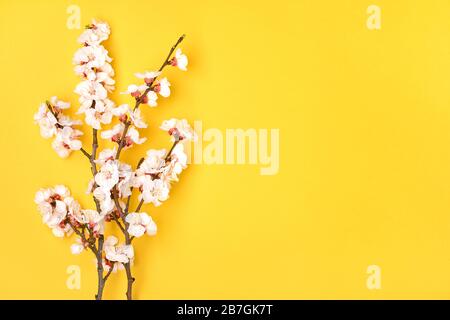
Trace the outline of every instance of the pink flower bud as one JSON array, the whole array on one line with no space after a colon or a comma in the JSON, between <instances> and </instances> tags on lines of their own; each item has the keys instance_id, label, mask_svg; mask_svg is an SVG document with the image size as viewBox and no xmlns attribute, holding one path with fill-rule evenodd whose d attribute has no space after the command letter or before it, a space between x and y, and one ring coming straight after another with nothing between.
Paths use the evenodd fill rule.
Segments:
<instances>
[{"instance_id":1,"label":"pink flower bud","mask_svg":"<svg viewBox=\"0 0 450 320\"><path fill-rule=\"evenodd\" d=\"M126 136L125 139L125 146L128 147L132 145L133 143L132 139L128 136Z\"/></svg>"},{"instance_id":2,"label":"pink flower bud","mask_svg":"<svg viewBox=\"0 0 450 320\"><path fill-rule=\"evenodd\" d=\"M117 134L115 135L110 139L114 142L118 142L117 143L119 142L121 138L121 134Z\"/></svg>"},{"instance_id":3,"label":"pink flower bud","mask_svg":"<svg viewBox=\"0 0 450 320\"><path fill-rule=\"evenodd\" d=\"M169 65L173 66L177 66L177 61L176 57L174 57L169 61Z\"/></svg>"},{"instance_id":4,"label":"pink flower bud","mask_svg":"<svg viewBox=\"0 0 450 320\"><path fill-rule=\"evenodd\" d=\"M128 117L126 114L124 114L119 117L119 121L123 122L124 123L127 121Z\"/></svg>"}]
</instances>

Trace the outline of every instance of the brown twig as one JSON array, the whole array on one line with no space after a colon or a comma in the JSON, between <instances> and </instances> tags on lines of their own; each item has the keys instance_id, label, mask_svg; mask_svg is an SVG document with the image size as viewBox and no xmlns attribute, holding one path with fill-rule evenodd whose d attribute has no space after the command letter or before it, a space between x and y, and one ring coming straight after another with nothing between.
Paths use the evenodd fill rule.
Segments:
<instances>
[{"instance_id":1,"label":"brown twig","mask_svg":"<svg viewBox=\"0 0 450 320\"><path fill-rule=\"evenodd\" d=\"M112 217L113 215L113 221L114 219L116 223L119 227L123 234L124 233L125 235L125 229L117 218L113 212Z\"/></svg>"},{"instance_id":2,"label":"brown twig","mask_svg":"<svg viewBox=\"0 0 450 320\"><path fill-rule=\"evenodd\" d=\"M127 223L125 219L124 214L120 205L118 195L117 190L114 188L112 192L113 198L115 205L124 224L124 227L122 227L122 226L118 220L117 221L119 224L120 228L124 235L126 244L129 244L129 241L130 237L128 232L128 228L129 224Z\"/></svg>"},{"instance_id":3,"label":"brown twig","mask_svg":"<svg viewBox=\"0 0 450 320\"><path fill-rule=\"evenodd\" d=\"M181 140L175 140L175 141L172 146L168 153L167 154L164 160L167 162L169 159L174 149L179 142Z\"/></svg>"},{"instance_id":4,"label":"brown twig","mask_svg":"<svg viewBox=\"0 0 450 320\"><path fill-rule=\"evenodd\" d=\"M63 126L62 125L58 123L58 116L56 112L54 111L53 107L50 103L49 101L44 102L46 103L48 109L52 114L55 118L57 122L55 125L57 128L63 128Z\"/></svg>"},{"instance_id":5,"label":"brown twig","mask_svg":"<svg viewBox=\"0 0 450 320\"><path fill-rule=\"evenodd\" d=\"M131 267L130 263L125 263L124 266L126 271L127 277L127 293L126 291L127 300L132 300L132 287L135 280L135 279L132 275L131 271Z\"/></svg>"},{"instance_id":6,"label":"brown twig","mask_svg":"<svg viewBox=\"0 0 450 320\"><path fill-rule=\"evenodd\" d=\"M130 189L130 194L127 199L126 206L124 212L125 217L129 212L130 202L132 193L134 188L132 186ZM139 168L144 161L145 159L143 156L139 161L136 167L136 170L139 169Z\"/></svg>"},{"instance_id":7,"label":"brown twig","mask_svg":"<svg viewBox=\"0 0 450 320\"><path fill-rule=\"evenodd\" d=\"M144 201L142 198L139 203L134 212L139 212L144 202Z\"/></svg>"},{"instance_id":8,"label":"brown twig","mask_svg":"<svg viewBox=\"0 0 450 320\"><path fill-rule=\"evenodd\" d=\"M98 283L98 290L96 295L95 296L96 300L102 300L102 296L105 283L106 280L103 277L103 270L104 272L103 263L102 253L103 251L104 237L103 235L99 235L98 246L97 255L96 253L97 263Z\"/></svg>"},{"instance_id":9,"label":"brown twig","mask_svg":"<svg viewBox=\"0 0 450 320\"><path fill-rule=\"evenodd\" d=\"M91 156L85 149L81 147L80 150L89 160L91 157Z\"/></svg>"}]
</instances>

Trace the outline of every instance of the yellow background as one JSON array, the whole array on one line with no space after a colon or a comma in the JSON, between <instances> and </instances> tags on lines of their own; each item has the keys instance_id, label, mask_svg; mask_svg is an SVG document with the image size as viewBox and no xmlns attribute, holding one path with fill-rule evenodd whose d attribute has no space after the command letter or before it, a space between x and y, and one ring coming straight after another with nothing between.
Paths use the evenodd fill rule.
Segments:
<instances>
[{"instance_id":1,"label":"yellow background","mask_svg":"<svg viewBox=\"0 0 450 320\"><path fill-rule=\"evenodd\" d=\"M136 240L135 299L194 299L231 298L281 299L322 298L450 298L450 3L445 0L237 1L0 1L0 35L1 167L0 298L91 299L96 289L96 274L92 254L70 255L71 240L55 238L41 220L33 201L37 188L62 183L68 185L85 207L92 207L91 199L84 193L90 173L86 159L78 152L66 160L60 159L32 122L39 103L54 94L73 103L72 113L78 108L74 87L80 80L73 74L72 57L79 44L75 41L82 30L68 30L66 8L71 4L80 5L82 26L93 17L109 21L113 34L105 45L114 59L117 87L114 97L117 104L131 101L118 93L135 81L133 73L158 67L181 32L188 35L182 46L190 60L188 73L167 70L174 94L155 109L142 108L151 126L143 132L151 138L146 144L124 153L124 159L134 163L149 147L167 147L170 143L157 125L169 116L203 121L204 128L280 128L280 171L275 176L261 176L257 165L192 165L173 189L170 200L159 208L143 207L157 220L159 235ZM112 274L105 291L105 299L124 299L125 274ZM382 289L371 291L366 288L366 266L378 264L382 271ZM366 28L367 8L372 3L382 9L382 30L371 31ZM70 265L81 266L81 290L68 290L66 268ZM88 132L83 140L90 151Z\"/></svg>"}]
</instances>

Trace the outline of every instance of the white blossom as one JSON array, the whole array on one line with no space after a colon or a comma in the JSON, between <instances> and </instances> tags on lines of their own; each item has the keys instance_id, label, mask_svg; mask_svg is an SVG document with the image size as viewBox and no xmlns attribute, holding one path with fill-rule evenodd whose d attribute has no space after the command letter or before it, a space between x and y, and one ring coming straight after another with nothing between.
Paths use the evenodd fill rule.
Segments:
<instances>
[{"instance_id":1,"label":"white blossom","mask_svg":"<svg viewBox=\"0 0 450 320\"><path fill-rule=\"evenodd\" d=\"M158 97L156 93L153 91L151 90L147 93L146 98L143 103L149 105L151 107L156 107L157 105L157 101Z\"/></svg>"},{"instance_id":2,"label":"white blossom","mask_svg":"<svg viewBox=\"0 0 450 320\"><path fill-rule=\"evenodd\" d=\"M53 227L52 230L53 235L57 237L61 238L65 236L69 236L71 235L73 231L70 225L66 224L65 225L57 226Z\"/></svg>"},{"instance_id":3,"label":"white blossom","mask_svg":"<svg viewBox=\"0 0 450 320\"><path fill-rule=\"evenodd\" d=\"M99 154L96 160L93 161L101 166L103 166L107 161L111 160L114 160L116 156L117 151L116 148L111 149L105 148L107 149L103 149Z\"/></svg>"},{"instance_id":4,"label":"white blossom","mask_svg":"<svg viewBox=\"0 0 450 320\"><path fill-rule=\"evenodd\" d=\"M112 198L111 199L111 194L110 190L105 190L107 189L100 187L98 187L93 190L93 194L95 198L99 201L100 205L101 215L105 215L113 211L115 207L115 204Z\"/></svg>"},{"instance_id":5,"label":"white blossom","mask_svg":"<svg viewBox=\"0 0 450 320\"><path fill-rule=\"evenodd\" d=\"M112 112L113 115L120 118L121 117L128 114L131 110L130 106L127 104L122 104L113 109Z\"/></svg>"},{"instance_id":6,"label":"white blossom","mask_svg":"<svg viewBox=\"0 0 450 320\"><path fill-rule=\"evenodd\" d=\"M170 95L170 84L167 78L166 77L162 79L155 85L154 90L157 93L164 97L169 97Z\"/></svg>"},{"instance_id":7,"label":"white blossom","mask_svg":"<svg viewBox=\"0 0 450 320\"><path fill-rule=\"evenodd\" d=\"M95 181L98 186L105 190L110 190L118 183L119 179L119 173L118 162L113 160L110 160L105 163L100 169L95 176Z\"/></svg>"},{"instance_id":8,"label":"white blossom","mask_svg":"<svg viewBox=\"0 0 450 320\"><path fill-rule=\"evenodd\" d=\"M141 111L138 107L137 109L131 112L130 114L130 118L133 125L138 128L147 128L147 125L143 119L141 115Z\"/></svg>"},{"instance_id":9,"label":"white blossom","mask_svg":"<svg viewBox=\"0 0 450 320\"><path fill-rule=\"evenodd\" d=\"M147 151L146 156L144 160L137 170L136 173L137 176L156 174L161 172L165 162L164 157L165 159L166 150L164 149L159 150L151 149Z\"/></svg>"},{"instance_id":10,"label":"white blossom","mask_svg":"<svg viewBox=\"0 0 450 320\"><path fill-rule=\"evenodd\" d=\"M133 84L128 86L127 91L123 92L120 93L123 94L129 94L136 99L141 97L148 88L148 86L144 84L145 85L135 85ZM156 103L158 97L156 93L152 90L148 90L147 94L146 95L142 97L141 102L143 104L147 104L152 107L158 106L157 105L157 101Z\"/></svg>"},{"instance_id":11,"label":"white blossom","mask_svg":"<svg viewBox=\"0 0 450 320\"><path fill-rule=\"evenodd\" d=\"M162 73L159 71L146 71L142 73L135 73L135 75L137 78L144 79L144 80L146 84L150 84Z\"/></svg>"},{"instance_id":12,"label":"white blossom","mask_svg":"<svg viewBox=\"0 0 450 320\"><path fill-rule=\"evenodd\" d=\"M58 123L59 125L64 127L68 126L71 127L82 124L82 121L76 119L72 119L68 116L65 115L61 113L59 113L58 116Z\"/></svg>"},{"instance_id":13,"label":"white blossom","mask_svg":"<svg viewBox=\"0 0 450 320\"><path fill-rule=\"evenodd\" d=\"M120 140L125 127L126 126L122 123L117 123L113 128L109 130L105 130L101 132L101 137L104 139L109 139L114 142L118 142Z\"/></svg>"},{"instance_id":14,"label":"white blossom","mask_svg":"<svg viewBox=\"0 0 450 320\"><path fill-rule=\"evenodd\" d=\"M86 123L95 129L100 130L102 124L107 124L111 123L113 113L114 103L107 98L108 91L113 91L115 82L112 77L114 76L114 71L110 63L112 60L109 56L107 51L100 43L108 38L110 32L108 24L94 20L87 28L80 37L79 41L85 45L75 53L73 61L75 65L75 73L84 80L76 86L75 91L79 96L80 107L77 113L84 113Z\"/></svg>"},{"instance_id":15,"label":"white blossom","mask_svg":"<svg viewBox=\"0 0 450 320\"><path fill-rule=\"evenodd\" d=\"M93 68L101 68L105 63L111 62L111 58L108 55L108 51L102 46L85 46L78 49L74 55L73 62L76 66L75 69L76 74L82 76L87 77L86 73L92 71Z\"/></svg>"},{"instance_id":16,"label":"white blossom","mask_svg":"<svg viewBox=\"0 0 450 320\"><path fill-rule=\"evenodd\" d=\"M57 112L61 111L62 110L70 108L70 103L58 99L57 96L52 96L49 100L50 103Z\"/></svg>"},{"instance_id":17,"label":"white blossom","mask_svg":"<svg viewBox=\"0 0 450 320\"><path fill-rule=\"evenodd\" d=\"M109 236L104 243L104 250L106 255L106 259L112 262L127 263L134 258L134 251L132 245L118 245L118 239L113 236Z\"/></svg>"},{"instance_id":18,"label":"white blossom","mask_svg":"<svg viewBox=\"0 0 450 320\"><path fill-rule=\"evenodd\" d=\"M91 24L87 26L87 29L82 33L78 39L79 42L86 45L97 45L109 38L110 28L108 24L104 22L93 20Z\"/></svg>"},{"instance_id":19,"label":"white blossom","mask_svg":"<svg viewBox=\"0 0 450 320\"><path fill-rule=\"evenodd\" d=\"M81 149L81 143L78 139L82 134L82 132L73 128L75 126L81 124L81 121L72 119L68 116L63 114L63 110L69 108L70 104L59 99L55 96L52 96L49 101L41 104L38 111L34 116L34 120L40 127L41 135L45 138L56 137L52 143L53 148L58 154L60 156L64 158L68 156L71 151Z\"/></svg>"},{"instance_id":20,"label":"white blossom","mask_svg":"<svg viewBox=\"0 0 450 320\"><path fill-rule=\"evenodd\" d=\"M132 145L133 143L136 144L141 144L143 143L148 139L144 137L142 138L141 139L139 133L135 127L131 126L130 126L126 135L125 140L125 146L128 147Z\"/></svg>"},{"instance_id":21,"label":"white blossom","mask_svg":"<svg viewBox=\"0 0 450 320\"><path fill-rule=\"evenodd\" d=\"M68 126L61 129L57 129L56 136L53 142L52 141L52 146L57 153L60 157L65 158L74 150L80 150L82 146L81 141L77 139L83 134L81 131L74 129Z\"/></svg>"},{"instance_id":22,"label":"white blossom","mask_svg":"<svg viewBox=\"0 0 450 320\"><path fill-rule=\"evenodd\" d=\"M70 249L72 254L76 255L82 253L84 251L85 247L81 238L77 238L75 243L71 245Z\"/></svg>"},{"instance_id":23,"label":"white blossom","mask_svg":"<svg viewBox=\"0 0 450 320\"><path fill-rule=\"evenodd\" d=\"M68 188L62 185L58 185L53 188L43 188L38 191L35 196L35 201L41 214L43 223L52 229L54 235L60 237L71 233L71 229L69 225L64 222L69 212L72 213L77 214L80 207L78 203L71 197Z\"/></svg>"},{"instance_id":24,"label":"white blossom","mask_svg":"<svg viewBox=\"0 0 450 320\"><path fill-rule=\"evenodd\" d=\"M107 91L101 83L95 81L85 80L80 83L76 86L75 91L80 96L79 100L83 107L85 108L92 105L93 101L106 99L107 95Z\"/></svg>"},{"instance_id":25,"label":"white blossom","mask_svg":"<svg viewBox=\"0 0 450 320\"><path fill-rule=\"evenodd\" d=\"M141 110L138 108L134 110L132 110L128 104L123 104L111 110L113 115L119 117L120 122L125 122L128 118L129 115L131 122L135 127L140 128L147 128L147 124L144 121L141 114Z\"/></svg>"},{"instance_id":26,"label":"white blossom","mask_svg":"<svg viewBox=\"0 0 450 320\"><path fill-rule=\"evenodd\" d=\"M85 111L85 120L87 124L91 126L95 129L100 130L101 128L101 123L106 124L107 124L111 123L112 117L112 113L108 111L104 112L99 112L94 108L90 108Z\"/></svg>"},{"instance_id":27,"label":"white blossom","mask_svg":"<svg viewBox=\"0 0 450 320\"><path fill-rule=\"evenodd\" d=\"M152 179L151 176L146 175L142 176L138 179L141 191L141 193L139 196L139 200L143 200L145 204L146 203L152 203L156 206L158 206L169 197L170 185L169 183L161 179Z\"/></svg>"},{"instance_id":28,"label":"white blossom","mask_svg":"<svg viewBox=\"0 0 450 320\"><path fill-rule=\"evenodd\" d=\"M132 84L128 86L127 91L123 92L120 93L123 94L129 94L133 97L137 98L141 96L146 89L148 88L147 85L138 85Z\"/></svg>"},{"instance_id":29,"label":"white blossom","mask_svg":"<svg viewBox=\"0 0 450 320\"><path fill-rule=\"evenodd\" d=\"M37 113L34 115L34 119L37 124L39 125L40 129L41 136L47 139L52 137L56 134L57 130L56 124L58 122L54 115L49 111L47 106L46 103L41 103Z\"/></svg>"},{"instance_id":30,"label":"white blossom","mask_svg":"<svg viewBox=\"0 0 450 320\"><path fill-rule=\"evenodd\" d=\"M172 137L175 141L179 140L196 141L197 137L194 131L188 123L186 119L179 120L174 118L163 121L162 125L159 127L163 130L168 132Z\"/></svg>"},{"instance_id":31,"label":"white blossom","mask_svg":"<svg viewBox=\"0 0 450 320\"><path fill-rule=\"evenodd\" d=\"M87 209L83 209L78 212L78 213L73 215L76 221L82 225L86 225L94 232L101 234L103 234L104 228L104 215L99 213L95 210Z\"/></svg>"},{"instance_id":32,"label":"white blossom","mask_svg":"<svg viewBox=\"0 0 450 320\"><path fill-rule=\"evenodd\" d=\"M179 68L180 70L187 71L188 59L186 55L182 53L182 50L178 48L175 53L175 56L171 59L169 63L173 66L175 66Z\"/></svg>"},{"instance_id":33,"label":"white blossom","mask_svg":"<svg viewBox=\"0 0 450 320\"><path fill-rule=\"evenodd\" d=\"M145 232L149 235L155 235L157 231L157 227L155 223L151 217L146 213L141 213L131 212L126 217L126 222L129 224L128 231L131 236L137 237L141 237Z\"/></svg>"},{"instance_id":34,"label":"white blossom","mask_svg":"<svg viewBox=\"0 0 450 320\"><path fill-rule=\"evenodd\" d=\"M134 174L130 165L123 163L119 163L119 181L117 185L118 194L120 198L122 198L127 197L131 195L131 189L133 185L134 179Z\"/></svg>"}]
</instances>

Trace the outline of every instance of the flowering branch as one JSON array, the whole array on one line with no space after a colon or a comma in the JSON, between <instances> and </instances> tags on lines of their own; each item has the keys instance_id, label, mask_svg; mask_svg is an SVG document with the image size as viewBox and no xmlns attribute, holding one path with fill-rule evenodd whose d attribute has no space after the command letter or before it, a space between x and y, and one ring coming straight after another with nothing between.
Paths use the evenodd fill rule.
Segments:
<instances>
[{"instance_id":1,"label":"flowering branch","mask_svg":"<svg viewBox=\"0 0 450 320\"><path fill-rule=\"evenodd\" d=\"M144 92L140 96L136 97L135 105L133 111L137 110L142 102L144 102L149 92L153 90L154 92L153 84L157 78L157 76L155 76L147 83L147 87ZM173 53L177 47L185 38L185 34L183 34L171 48L168 55L158 70L158 74L168 65L170 65L170 59ZM116 159L119 159L122 150L126 142L125 138L128 131L129 126L131 125L131 121L125 122L125 127L122 136L119 141L119 145L116 157Z\"/></svg>"},{"instance_id":2,"label":"flowering branch","mask_svg":"<svg viewBox=\"0 0 450 320\"><path fill-rule=\"evenodd\" d=\"M71 247L72 253L78 254L87 249L93 252L97 261L98 285L96 299L102 299L104 287L112 272L125 268L127 279L127 299L132 299L132 287L134 280L131 270L135 255L131 244L134 239L146 234L155 236L157 229L156 224L148 214L140 211L143 205L150 203L157 207L169 197L172 182L178 181L178 176L187 167L187 159L182 142L194 140L196 136L186 120L171 119L163 122L160 128L168 132L174 144L166 154L165 150L150 150L142 157L133 171L130 165L118 160L122 151L133 146L145 142L146 138L140 138L138 129L147 127L138 108L143 103L155 108L159 96L167 98L170 94L170 84L167 78L158 79L164 68L169 65L185 71L188 63L187 58L177 47L183 40L185 36L181 36L171 49L159 70L135 74L146 83L142 85L130 85L125 93L131 95L135 100L134 109L125 104L117 106L108 97L108 93L114 90L114 72L108 52L101 43L109 37L110 29L106 23L93 21L77 40L83 45L74 55L75 72L83 81L77 85L75 91L79 96L80 107L77 113L85 115L85 123L92 127L92 149L90 154L83 148L79 139L83 132L74 128L82 121L69 118L63 111L71 105L54 97L41 105L34 118L40 127L41 135L45 138L54 138L52 145L58 155L64 158L69 156L72 151L79 150L89 159L92 176L87 193L92 194L96 210L85 209L72 197L67 187L61 185L39 190L35 198L44 223L48 225L57 237L69 236L74 232L77 236L76 242ZM105 238L104 224L114 220L124 237L124 244L120 244L117 238L112 235ZM117 149L104 149L97 155L99 146L98 137L99 132L101 137L117 143ZM139 190L139 204L134 212L129 212L131 197L134 190ZM102 130L102 124L110 124L115 117L120 121L111 130Z\"/></svg>"}]
</instances>

